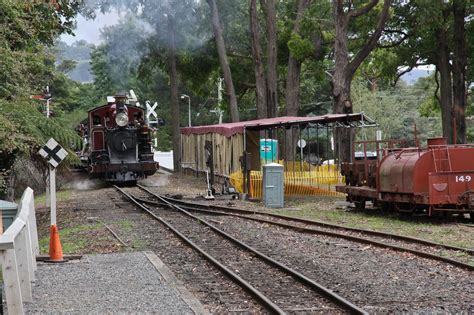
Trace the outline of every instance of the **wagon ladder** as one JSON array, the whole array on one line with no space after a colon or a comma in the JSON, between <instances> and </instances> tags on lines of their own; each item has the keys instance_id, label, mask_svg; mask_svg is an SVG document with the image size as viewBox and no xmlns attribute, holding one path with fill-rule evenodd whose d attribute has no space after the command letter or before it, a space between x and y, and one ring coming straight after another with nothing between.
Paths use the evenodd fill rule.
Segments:
<instances>
[{"instance_id":1,"label":"wagon ladder","mask_svg":"<svg viewBox=\"0 0 474 315\"><path fill-rule=\"evenodd\" d=\"M432 151L433 159L436 173L437 172L444 171L452 171L452 167L451 162L449 150L448 146L439 146L441 147L433 148ZM443 165L447 164L442 162L447 162L448 168L449 169L444 169Z\"/></svg>"}]
</instances>

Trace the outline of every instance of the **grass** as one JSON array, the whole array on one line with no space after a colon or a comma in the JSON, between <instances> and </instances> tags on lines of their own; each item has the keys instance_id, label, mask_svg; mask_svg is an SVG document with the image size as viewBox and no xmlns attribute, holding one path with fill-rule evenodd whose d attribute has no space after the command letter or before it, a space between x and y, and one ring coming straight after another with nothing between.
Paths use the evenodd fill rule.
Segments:
<instances>
[{"instance_id":1,"label":"grass","mask_svg":"<svg viewBox=\"0 0 474 315\"><path fill-rule=\"evenodd\" d=\"M123 232L132 232L134 228L134 226L132 222L128 220L121 220L123 221L119 221L115 222L116 226L117 224Z\"/></svg>"},{"instance_id":2,"label":"grass","mask_svg":"<svg viewBox=\"0 0 474 315\"><path fill-rule=\"evenodd\" d=\"M474 248L474 235L472 228L462 227L454 222L439 221L439 219L424 217L401 217L396 214L383 213L379 210L375 209L368 209L364 211L347 211L340 209L334 209L334 202L341 199L334 199L324 203L315 203L305 202L298 205L299 210L291 210L287 209L277 210L275 212L281 214L342 225L349 227L360 228L392 233L421 238L439 243L467 248Z\"/></svg>"},{"instance_id":3,"label":"grass","mask_svg":"<svg viewBox=\"0 0 474 315\"><path fill-rule=\"evenodd\" d=\"M72 190L62 190L56 192L56 199L57 203L62 202L69 201L72 197ZM36 195L35 198L35 206L37 207L42 206L46 206L46 194L42 194L40 195Z\"/></svg>"},{"instance_id":4,"label":"grass","mask_svg":"<svg viewBox=\"0 0 474 315\"><path fill-rule=\"evenodd\" d=\"M124 234L125 233L129 233L133 232L136 227L135 226L132 221L126 220L121 220L123 221L119 221L115 222L115 225L119 225L120 233ZM147 246L147 242L141 239L134 237L130 242L128 245L130 246L131 250L144 250Z\"/></svg>"},{"instance_id":5,"label":"grass","mask_svg":"<svg viewBox=\"0 0 474 315\"><path fill-rule=\"evenodd\" d=\"M65 228L60 230L60 234L62 249L64 254L74 254L80 252L85 249L88 245L88 238L87 234L84 238L81 238L80 233L90 231L97 230L102 228L102 224L98 223L97 224L81 225L73 227ZM43 253L47 253L49 249L49 235L46 235L39 240L40 252Z\"/></svg>"}]
</instances>

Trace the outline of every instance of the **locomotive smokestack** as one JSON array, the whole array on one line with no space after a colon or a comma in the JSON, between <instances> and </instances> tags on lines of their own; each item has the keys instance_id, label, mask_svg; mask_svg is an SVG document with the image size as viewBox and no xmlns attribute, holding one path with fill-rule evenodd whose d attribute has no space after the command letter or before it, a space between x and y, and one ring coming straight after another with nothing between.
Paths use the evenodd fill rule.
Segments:
<instances>
[{"instance_id":1,"label":"locomotive smokestack","mask_svg":"<svg viewBox=\"0 0 474 315\"><path fill-rule=\"evenodd\" d=\"M127 98L126 92L119 92L115 97L116 108L117 112L122 111L125 109L125 106Z\"/></svg>"}]
</instances>

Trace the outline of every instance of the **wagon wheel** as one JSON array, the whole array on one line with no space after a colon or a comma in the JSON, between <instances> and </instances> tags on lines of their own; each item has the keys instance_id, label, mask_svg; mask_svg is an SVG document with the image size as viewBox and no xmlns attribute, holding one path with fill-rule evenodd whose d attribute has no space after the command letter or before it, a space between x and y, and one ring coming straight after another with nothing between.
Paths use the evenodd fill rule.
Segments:
<instances>
[{"instance_id":1,"label":"wagon wheel","mask_svg":"<svg viewBox=\"0 0 474 315\"><path fill-rule=\"evenodd\" d=\"M382 210L386 212L393 212L395 209L394 203L392 202L382 202L381 205Z\"/></svg>"}]
</instances>

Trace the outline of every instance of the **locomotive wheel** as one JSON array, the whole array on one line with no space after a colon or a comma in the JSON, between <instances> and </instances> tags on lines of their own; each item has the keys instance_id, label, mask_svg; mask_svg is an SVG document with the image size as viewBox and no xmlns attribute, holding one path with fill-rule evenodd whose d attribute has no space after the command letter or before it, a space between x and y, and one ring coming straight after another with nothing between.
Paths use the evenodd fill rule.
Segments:
<instances>
[{"instance_id":1,"label":"locomotive wheel","mask_svg":"<svg viewBox=\"0 0 474 315\"><path fill-rule=\"evenodd\" d=\"M474 222L474 214L472 211L471 213L469 213L470 220L473 224Z\"/></svg>"},{"instance_id":2,"label":"locomotive wheel","mask_svg":"<svg viewBox=\"0 0 474 315\"><path fill-rule=\"evenodd\" d=\"M354 205L356 210L364 210L366 205L366 201L364 200L360 201L354 201Z\"/></svg>"}]
</instances>

